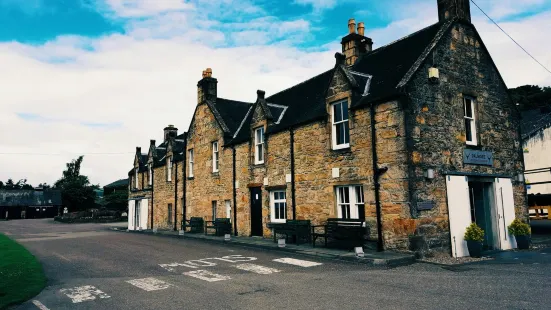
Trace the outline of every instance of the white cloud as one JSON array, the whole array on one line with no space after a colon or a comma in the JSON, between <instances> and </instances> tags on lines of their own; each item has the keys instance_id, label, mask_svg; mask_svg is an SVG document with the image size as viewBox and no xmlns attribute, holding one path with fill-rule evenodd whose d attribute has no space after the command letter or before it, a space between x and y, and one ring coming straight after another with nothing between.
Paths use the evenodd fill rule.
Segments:
<instances>
[{"instance_id":1,"label":"white cloud","mask_svg":"<svg viewBox=\"0 0 551 310\"><path fill-rule=\"evenodd\" d=\"M186 0L159 0L155 1L149 0L105 0L107 5L117 16L124 17L140 17L151 16L166 12L188 10L195 7Z\"/></svg>"},{"instance_id":2,"label":"white cloud","mask_svg":"<svg viewBox=\"0 0 551 310\"><path fill-rule=\"evenodd\" d=\"M337 2L336 0L295 0L295 3L303 5L310 5L316 10L331 8L335 6Z\"/></svg>"}]
</instances>

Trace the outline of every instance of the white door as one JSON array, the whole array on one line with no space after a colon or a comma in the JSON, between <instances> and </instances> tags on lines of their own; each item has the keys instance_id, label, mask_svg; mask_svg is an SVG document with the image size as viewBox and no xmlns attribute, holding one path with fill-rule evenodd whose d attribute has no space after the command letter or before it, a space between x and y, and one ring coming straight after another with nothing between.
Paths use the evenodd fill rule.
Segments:
<instances>
[{"instance_id":1,"label":"white door","mask_svg":"<svg viewBox=\"0 0 551 310\"><path fill-rule=\"evenodd\" d=\"M135 230L134 219L134 215L135 201L133 200L129 200L128 203L128 230Z\"/></svg>"},{"instance_id":2,"label":"white door","mask_svg":"<svg viewBox=\"0 0 551 310\"><path fill-rule=\"evenodd\" d=\"M138 229L140 229L140 212L141 200L136 200L135 204L134 219L134 226Z\"/></svg>"},{"instance_id":3,"label":"white door","mask_svg":"<svg viewBox=\"0 0 551 310\"><path fill-rule=\"evenodd\" d=\"M467 228L472 222L470 209L469 190L468 181L466 176L447 176L446 182L447 186L448 215L449 217L450 233L452 252L452 257L459 257L468 256L469 254L466 242L464 239L464 235Z\"/></svg>"},{"instance_id":4,"label":"white door","mask_svg":"<svg viewBox=\"0 0 551 310\"><path fill-rule=\"evenodd\" d=\"M226 218L230 219L230 223L231 221L231 204L230 200L226 200L225 202L226 214Z\"/></svg>"},{"instance_id":5,"label":"white door","mask_svg":"<svg viewBox=\"0 0 551 310\"><path fill-rule=\"evenodd\" d=\"M143 229L147 229L148 225L148 218L149 210L148 199L142 199L140 205L140 227Z\"/></svg>"},{"instance_id":6,"label":"white door","mask_svg":"<svg viewBox=\"0 0 551 310\"><path fill-rule=\"evenodd\" d=\"M511 179L505 178L497 178L495 184L495 197L496 201L495 205L497 210L498 234L499 237L501 250L509 250L517 247L515 238L509 235L508 228L515 218L515 210L513 192Z\"/></svg>"}]
</instances>

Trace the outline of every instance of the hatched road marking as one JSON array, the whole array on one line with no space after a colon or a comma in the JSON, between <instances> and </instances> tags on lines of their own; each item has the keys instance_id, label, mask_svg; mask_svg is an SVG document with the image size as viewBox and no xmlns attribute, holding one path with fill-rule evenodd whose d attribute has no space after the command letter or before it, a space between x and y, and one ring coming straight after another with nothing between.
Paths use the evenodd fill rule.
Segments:
<instances>
[{"instance_id":1,"label":"hatched road marking","mask_svg":"<svg viewBox=\"0 0 551 310\"><path fill-rule=\"evenodd\" d=\"M173 285L155 278L141 278L143 279L138 279L130 280L126 281L126 282L146 291L153 291L166 289Z\"/></svg>"},{"instance_id":2,"label":"hatched road marking","mask_svg":"<svg viewBox=\"0 0 551 310\"><path fill-rule=\"evenodd\" d=\"M302 260L291 258L281 258L279 259L274 259L273 261L286 264L294 265L302 267L310 267L322 265L322 263L319 263L310 261Z\"/></svg>"},{"instance_id":3,"label":"hatched road marking","mask_svg":"<svg viewBox=\"0 0 551 310\"><path fill-rule=\"evenodd\" d=\"M244 270L252 272L259 274L270 274L280 272L280 270L263 266L254 264L246 263L244 264L236 265L233 267L240 269L240 270Z\"/></svg>"},{"instance_id":4,"label":"hatched road marking","mask_svg":"<svg viewBox=\"0 0 551 310\"><path fill-rule=\"evenodd\" d=\"M87 285L88 286L83 286L67 289L61 289L60 292L64 294L68 297L71 298L73 303L78 303L86 301L95 300L97 296L98 298L103 299L110 298L110 296L106 294L102 291L98 289L93 286Z\"/></svg>"},{"instance_id":5,"label":"hatched road marking","mask_svg":"<svg viewBox=\"0 0 551 310\"><path fill-rule=\"evenodd\" d=\"M185 272L182 274L193 277L210 282L214 282L232 279L228 276L225 276L213 273L206 270L193 270L195 271Z\"/></svg>"}]
</instances>

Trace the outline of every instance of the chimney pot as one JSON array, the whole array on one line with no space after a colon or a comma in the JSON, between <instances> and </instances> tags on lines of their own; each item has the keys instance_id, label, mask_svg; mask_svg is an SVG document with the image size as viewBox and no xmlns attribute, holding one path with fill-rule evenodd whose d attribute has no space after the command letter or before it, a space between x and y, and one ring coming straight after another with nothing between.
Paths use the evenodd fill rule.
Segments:
<instances>
[{"instance_id":1,"label":"chimney pot","mask_svg":"<svg viewBox=\"0 0 551 310\"><path fill-rule=\"evenodd\" d=\"M156 141L153 139L150 140L150 145L154 146Z\"/></svg>"},{"instance_id":2,"label":"chimney pot","mask_svg":"<svg viewBox=\"0 0 551 310\"><path fill-rule=\"evenodd\" d=\"M349 32L350 34L355 33L356 29L356 25L355 20L356 19L353 18L349 19L348 24Z\"/></svg>"},{"instance_id":3,"label":"chimney pot","mask_svg":"<svg viewBox=\"0 0 551 310\"><path fill-rule=\"evenodd\" d=\"M365 32L365 29L364 22L360 22L358 25L358 34L362 36L364 36Z\"/></svg>"},{"instance_id":4,"label":"chimney pot","mask_svg":"<svg viewBox=\"0 0 551 310\"><path fill-rule=\"evenodd\" d=\"M343 65L345 62L346 56L344 54L340 53L336 52L338 53L335 53L336 64L339 65Z\"/></svg>"},{"instance_id":5,"label":"chimney pot","mask_svg":"<svg viewBox=\"0 0 551 310\"><path fill-rule=\"evenodd\" d=\"M258 99L264 99L265 97L265 91L261 90L257 90L257 95Z\"/></svg>"},{"instance_id":6,"label":"chimney pot","mask_svg":"<svg viewBox=\"0 0 551 310\"><path fill-rule=\"evenodd\" d=\"M206 72L206 77L210 77L208 78L212 77L212 70L211 68L207 68L205 72Z\"/></svg>"},{"instance_id":7,"label":"chimney pot","mask_svg":"<svg viewBox=\"0 0 551 310\"><path fill-rule=\"evenodd\" d=\"M141 147L136 147L136 153L141 154Z\"/></svg>"}]
</instances>

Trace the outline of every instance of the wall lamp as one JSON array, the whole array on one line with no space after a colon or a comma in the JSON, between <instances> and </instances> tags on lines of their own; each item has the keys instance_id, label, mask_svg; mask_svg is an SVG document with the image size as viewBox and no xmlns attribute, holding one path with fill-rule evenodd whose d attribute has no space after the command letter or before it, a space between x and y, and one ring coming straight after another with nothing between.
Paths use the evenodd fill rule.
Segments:
<instances>
[{"instance_id":1,"label":"wall lamp","mask_svg":"<svg viewBox=\"0 0 551 310\"><path fill-rule=\"evenodd\" d=\"M515 180L518 182L523 182L525 181L524 174L525 173L519 173L515 176Z\"/></svg>"},{"instance_id":2,"label":"wall lamp","mask_svg":"<svg viewBox=\"0 0 551 310\"><path fill-rule=\"evenodd\" d=\"M434 169L430 168L426 170L424 174L424 177L431 180L434 179Z\"/></svg>"}]
</instances>

